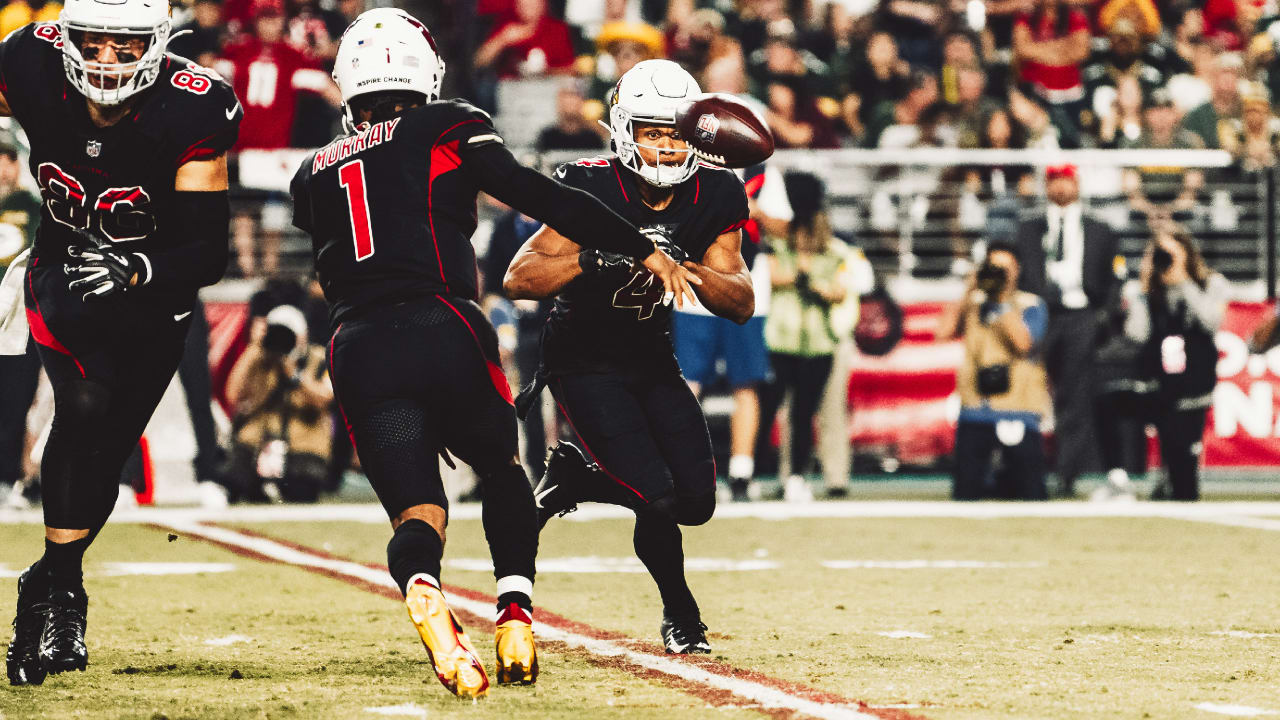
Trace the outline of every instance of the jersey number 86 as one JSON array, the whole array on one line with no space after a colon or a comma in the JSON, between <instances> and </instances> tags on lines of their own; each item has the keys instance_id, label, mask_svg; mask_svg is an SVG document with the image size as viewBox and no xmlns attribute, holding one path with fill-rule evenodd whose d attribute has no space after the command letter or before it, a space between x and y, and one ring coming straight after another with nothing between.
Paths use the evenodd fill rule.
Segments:
<instances>
[{"instance_id":1,"label":"jersey number 86","mask_svg":"<svg viewBox=\"0 0 1280 720\"><path fill-rule=\"evenodd\" d=\"M47 162L38 166L38 180L47 209L55 221L77 230L99 231L103 237L116 242L142 240L156 230L155 218L150 211L151 198L145 190L138 186L105 189L93 202L88 202L84 185L53 163Z\"/></svg>"}]
</instances>

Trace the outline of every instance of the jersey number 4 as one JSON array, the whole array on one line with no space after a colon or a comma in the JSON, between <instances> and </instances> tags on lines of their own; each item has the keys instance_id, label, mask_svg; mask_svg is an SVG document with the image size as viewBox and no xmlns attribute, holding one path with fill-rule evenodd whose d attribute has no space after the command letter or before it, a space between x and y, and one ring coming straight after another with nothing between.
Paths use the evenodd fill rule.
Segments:
<instances>
[{"instance_id":1,"label":"jersey number 4","mask_svg":"<svg viewBox=\"0 0 1280 720\"><path fill-rule=\"evenodd\" d=\"M362 159L343 164L338 171L340 184L346 191L352 234L355 246L355 258L357 262L365 260L374 255L374 250L364 170Z\"/></svg>"},{"instance_id":2,"label":"jersey number 4","mask_svg":"<svg viewBox=\"0 0 1280 720\"><path fill-rule=\"evenodd\" d=\"M628 283L615 292L612 303L614 307L622 309L635 309L637 313L637 319L643 321L652 317L657 306L662 302L665 292L664 287L651 272L646 270L635 273Z\"/></svg>"},{"instance_id":3,"label":"jersey number 4","mask_svg":"<svg viewBox=\"0 0 1280 720\"><path fill-rule=\"evenodd\" d=\"M38 181L50 215L56 221L77 230L97 230L106 238L117 242L142 240L156 230L156 221L150 210L151 198L145 190L138 186L105 189L94 201L89 202L83 184L54 163L46 162L38 166Z\"/></svg>"}]
</instances>

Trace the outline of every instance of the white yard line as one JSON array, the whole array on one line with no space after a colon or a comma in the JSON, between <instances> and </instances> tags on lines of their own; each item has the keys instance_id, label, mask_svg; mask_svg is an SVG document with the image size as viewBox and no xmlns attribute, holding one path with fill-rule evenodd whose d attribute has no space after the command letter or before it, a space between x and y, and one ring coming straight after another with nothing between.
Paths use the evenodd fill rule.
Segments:
<instances>
[{"instance_id":1,"label":"white yard line","mask_svg":"<svg viewBox=\"0 0 1280 720\"><path fill-rule=\"evenodd\" d=\"M562 557L539 557L537 563L538 574L599 574L603 573L640 574L648 572L641 561L634 557L566 556ZM747 572L773 570L779 567L778 562L759 560L737 560L729 558L685 557L685 570L691 572ZM444 566L452 569L482 572L493 572L493 562L487 558L444 558Z\"/></svg>"},{"instance_id":2,"label":"white yard line","mask_svg":"<svg viewBox=\"0 0 1280 720\"><path fill-rule=\"evenodd\" d=\"M597 656L621 659L629 663L676 679L683 683L693 683L728 692L765 708L783 709L826 720L873 719L875 715L862 712L856 707L807 699L764 684L720 674L698 665L628 648L616 641L589 637L541 620L537 627L538 636L548 640L559 641ZM394 583L385 570L371 568L357 563L315 555L264 538L247 535L231 529L178 520L163 520L154 516L152 521L178 532L251 551L287 564L326 571L374 585L394 587ZM449 604L479 617L489 617L494 613L492 604L452 595Z\"/></svg>"},{"instance_id":3,"label":"white yard line","mask_svg":"<svg viewBox=\"0 0 1280 720\"><path fill-rule=\"evenodd\" d=\"M1120 504L1077 502L1018 503L1012 502L963 503L947 501L870 501L821 501L809 503L764 502L723 504L716 509L716 519L750 519L781 520L821 518L940 518L971 519L1056 518L1170 518L1255 526L1261 529L1280 529L1280 501L1173 503L1151 502ZM386 516L380 504L350 504L238 506L216 510L193 508L141 508L119 511L111 517L111 523L219 522L243 523L338 521L386 524ZM630 518L633 514L623 508L588 503L558 522ZM1 509L0 523L43 523L40 509L21 511ZM450 519L471 520L480 519L479 503L458 503L450 509Z\"/></svg>"},{"instance_id":4,"label":"white yard line","mask_svg":"<svg viewBox=\"0 0 1280 720\"><path fill-rule=\"evenodd\" d=\"M1280 715L1280 712L1249 706L1234 704L1211 703L1207 702L1195 705L1195 709L1217 714L1239 717L1255 717Z\"/></svg>"},{"instance_id":5,"label":"white yard line","mask_svg":"<svg viewBox=\"0 0 1280 720\"><path fill-rule=\"evenodd\" d=\"M1280 531L1280 518L1270 517L1255 517L1243 514L1223 514L1219 515L1208 515L1197 517L1189 517L1184 519L1199 522L1271 531Z\"/></svg>"},{"instance_id":6,"label":"white yard line","mask_svg":"<svg viewBox=\"0 0 1280 720\"><path fill-rule=\"evenodd\" d=\"M412 703L406 703L402 705L374 707L366 707L365 712L388 716L401 717L424 718L428 718L428 712L426 708Z\"/></svg>"},{"instance_id":7,"label":"white yard line","mask_svg":"<svg viewBox=\"0 0 1280 720\"><path fill-rule=\"evenodd\" d=\"M824 568L841 570L852 569L887 569L902 570L925 569L997 569L1020 568L1038 568L1048 566L1046 561L1011 562L999 561L908 559L906 560L860 560L827 560L820 563Z\"/></svg>"}]
</instances>

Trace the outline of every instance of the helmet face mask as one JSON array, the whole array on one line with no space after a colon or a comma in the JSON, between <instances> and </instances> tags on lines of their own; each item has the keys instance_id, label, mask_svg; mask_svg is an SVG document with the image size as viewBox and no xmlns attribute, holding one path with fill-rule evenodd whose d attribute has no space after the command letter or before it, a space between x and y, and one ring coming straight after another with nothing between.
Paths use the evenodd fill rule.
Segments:
<instances>
[{"instance_id":1,"label":"helmet face mask","mask_svg":"<svg viewBox=\"0 0 1280 720\"><path fill-rule=\"evenodd\" d=\"M62 38L63 66L68 82L87 99L99 105L112 106L120 104L151 86L158 77L171 31L168 2L152 0L126 0L114 4L91 0L68 0L62 11L58 23ZM111 62L101 61L105 54Z\"/></svg>"},{"instance_id":2,"label":"helmet face mask","mask_svg":"<svg viewBox=\"0 0 1280 720\"><path fill-rule=\"evenodd\" d=\"M350 133L357 124L350 100L362 95L392 91L416 93L425 97L428 102L438 99L446 63L439 57L434 40L426 26L402 10L391 8L376 8L362 13L345 31L340 41L334 65L333 78L341 93L343 101L343 125Z\"/></svg>"},{"instance_id":3,"label":"helmet face mask","mask_svg":"<svg viewBox=\"0 0 1280 720\"><path fill-rule=\"evenodd\" d=\"M701 93L694 78L673 62L665 60L647 60L639 63L623 76L615 89L608 125L615 151L622 164L650 184L659 187L670 187L688 181L697 170L697 161L691 148L667 148L640 144L635 135L637 125L675 126L675 109L687 99ZM643 156L642 149L653 152L656 162L651 165ZM663 164L662 159L672 156L683 159L677 164Z\"/></svg>"}]
</instances>

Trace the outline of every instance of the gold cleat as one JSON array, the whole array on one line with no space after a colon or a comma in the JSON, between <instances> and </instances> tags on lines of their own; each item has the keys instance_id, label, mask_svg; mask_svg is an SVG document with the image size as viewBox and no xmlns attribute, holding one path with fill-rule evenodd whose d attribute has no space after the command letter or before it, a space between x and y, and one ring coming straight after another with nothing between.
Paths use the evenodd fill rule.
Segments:
<instances>
[{"instance_id":1,"label":"gold cleat","mask_svg":"<svg viewBox=\"0 0 1280 720\"><path fill-rule=\"evenodd\" d=\"M538 675L538 665L534 638L531 625L532 619L529 613L513 603L499 616L496 629L497 675L499 684L522 684L527 685L535 683Z\"/></svg>"},{"instance_id":2,"label":"gold cleat","mask_svg":"<svg viewBox=\"0 0 1280 720\"><path fill-rule=\"evenodd\" d=\"M441 683L451 692L461 697L480 697L488 694L489 680L472 643L448 606L441 590L425 582L418 581L410 584L405 601L410 617L428 653L429 658Z\"/></svg>"}]
</instances>

